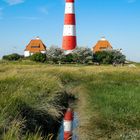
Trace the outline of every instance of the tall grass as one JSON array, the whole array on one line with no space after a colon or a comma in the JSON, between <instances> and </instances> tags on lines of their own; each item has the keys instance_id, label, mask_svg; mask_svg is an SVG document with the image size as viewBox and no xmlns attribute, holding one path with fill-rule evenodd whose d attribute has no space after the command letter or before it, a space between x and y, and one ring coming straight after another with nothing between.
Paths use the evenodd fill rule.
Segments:
<instances>
[{"instance_id":1,"label":"tall grass","mask_svg":"<svg viewBox=\"0 0 140 140\"><path fill-rule=\"evenodd\" d=\"M82 133L78 135L82 136L81 140L85 138L84 136L87 135L89 140L96 139L106 140L107 139L118 139L122 140L131 139L136 139L136 140L140 138L140 93L140 68L138 64L136 68L123 67L101 66L79 66L75 65L69 66L53 66L45 64L31 64L23 62L25 63L10 64L12 63L4 63L0 64L0 135L4 140L11 135L11 131L16 127L12 125L13 120L17 120L21 119L21 121L25 120L24 127L19 126L21 130L18 130L16 136L19 134L22 129L22 134L21 136L25 139L41 140L42 136L46 134L52 133L56 133L56 126L52 127L57 122L61 121L60 118L62 116L63 110L67 107L68 103L68 96L66 92L73 92L74 88L81 87L75 94L79 99L79 101L84 99L87 109L81 110L82 114L88 118L87 121L80 129L83 129ZM83 119L79 117L80 121L85 121L87 120L80 120ZM79 93L82 92L82 95ZM78 113L80 114L80 110Z\"/></svg>"},{"instance_id":2,"label":"tall grass","mask_svg":"<svg viewBox=\"0 0 140 140\"><path fill-rule=\"evenodd\" d=\"M62 116L63 116L63 112L66 108L68 104L68 95L65 91L62 85L60 80L55 76L51 75L47 73L47 69L44 65L41 69L40 65L36 65L30 66L10 64L9 63L6 65L0 64L0 139L6 140L7 139L11 140L14 139L18 139L19 135L22 137L28 132L29 132L26 139L34 139L39 140L39 135L43 136L43 138L50 133L57 134ZM18 121L20 117L20 121L24 120L24 127L18 128L19 126L18 124L14 125L12 124L13 120ZM13 134L14 130L16 132ZM37 131L39 128L39 132Z\"/></svg>"},{"instance_id":3,"label":"tall grass","mask_svg":"<svg viewBox=\"0 0 140 140\"><path fill-rule=\"evenodd\" d=\"M115 68L111 66L90 67L86 67L72 67L68 68L64 67L59 68L59 73L61 73L59 76L63 82L64 86L68 86L72 85L71 88L78 87L76 86L81 86L82 88L88 96L88 98L83 94L81 95L85 97L82 97L79 93L79 98L85 98L88 109L85 109L83 114L89 114L89 122L82 128L88 130L89 134L88 139L136 139L136 140L140 139L140 73L140 67L134 68L130 68L126 66L124 67L119 67ZM83 136L83 140L84 140L84 134L78 134ZM78 92L83 92L83 90L79 90ZM77 91L74 96L78 95ZM79 121L84 121L83 119Z\"/></svg>"},{"instance_id":4,"label":"tall grass","mask_svg":"<svg viewBox=\"0 0 140 140\"><path fill-rule=\"evenodd\" d=\"M37 134L28 133L28 132L23 136L21 136L21 131L22 127L25 127L21 124L24 122L18 121L14 121L11 126L9 130L4 134L3 139L4 140L20 140L18 139L27 140L45 140L43 139L48 140L52 140L54 136L53 134L49 134L46 138L42 137L39 131L39 130L35 133Z\"/></svg>"}]
</instances>

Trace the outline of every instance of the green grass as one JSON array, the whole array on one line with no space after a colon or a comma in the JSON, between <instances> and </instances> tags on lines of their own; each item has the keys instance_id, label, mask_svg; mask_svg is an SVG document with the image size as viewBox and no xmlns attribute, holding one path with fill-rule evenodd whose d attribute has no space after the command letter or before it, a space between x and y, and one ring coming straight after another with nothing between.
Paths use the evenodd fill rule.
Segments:
<instances>
[{"instance_id":1,"label":"green grass","mask_svg":"<svg viewBox=\"0 0 140 140\"><path fill-rule=\"evenodd\" d=\"M116 74L116 72L109 72L103 73L99 75L98 80L93 80L87 84L87 88L89 91L90 98L89 100L93 110L94 111L99 115L99 119L96 123L96 120L91 120L91 124L92 122L101 132L101 134L104 134L104 137L112 138L113 139L117 138L118 139L122 138L125 134L125 133L129 133L126 135L128 135L133 131L134 133L132 137L136 135L135 140L136 138L140 138L140 132L137 135L137 131L140 131L140 76L138 71L134 73L128 72L119 72L119 70Z\"/></svg>"},{"instance_id":2,"label":"green grass","mask_svg":"<svg viewBox=\"0 0 140 140\"><path fill-rule=\"evenodd\" d=\"M18 65L7 63L9 64L1 64L0 67L0 138L5 140L8 135L9 139L9 133L15 128L11 127L13 122L19 122L25 120L23 124L23 128L21 127L24 133L29 132L28 134L31 136L36 133L39 128L41 135L46 135L50 133L57 133L58 127L64 110L67 106L68 99L68 95L62 85L60 80L55 76L49 74L46 67L39 65ZM15 135L13 139L15 139Z\"/></svg>"},{"instance_id":3,"label":"green grass","mask_svg":"<svg viewBox=\"0 0 140 140\"><path fill-rule=\"evenodd\" d=\"M88 139L102 139L136 139L136 140L140 139L140 67L134 68L129 68L128 66L115 68L111 66L106 66L94 67L89 66L85 67L79 67L75 68L75 67L70 68L65 71L63 67L61 78L67 86L72 83L74 87L81 86L82 90L76 90L79 92L84 92L82 91L84 88L85 93L79 95L79 100L85 96L87 110L86 107L81 115L88 115L88 121L85 126L82 127L82 129L87 129L88 132L93 134L88 136ZM83 135L80 133L82 139L84 140L84 133ZM84 94L88 94L87 98ZM78 94L76 91L75 96ZM80 121L84 121L82 118Z\"/></svg>"},{"instance_id":4,"label":"green grass","mask_svg":"<svg viewBox=\"0 0 140 140\"><path fill-rule=\"evenodd\" d=\"M50 127L50 130L43 125L45 118L48 117L48 121L51 127L52 123L56 123L57 119L61 116L62 108L67 106L68 97L64 91L71 92L77 97L80 102L77 103L76 110L79 115L79 136L80 140L86 140L84 139L94 140L99 139L104 140L108 139L119 140L127 140L131 139L138 140L140 139L140 68L139 63L136 68L130 68L127 66L123 67L101 66L85 66L69 65L63 66L32 63L30 62L14 62L16 63L1 62L0 65L0 136L6 139L14 128L12 124L16 121L17 122L23 122L24 126L28 124L27 131L28 132L24 138L25 140L29 138L26 137L34 137L34 140L41 140L40 135L38 132L39 126L43 126L39 132L43 132L43 130L47 130L48 132L52 132ZM5 135L3 129L7 129L7 133ZM40 125L40 120L44 120L41 124ZM38 127L36 131L35 130L36 125ZM31 133L35 131L37 134ZM24 119L22 118L24 115Z\"/></svg>"}]
</instances>

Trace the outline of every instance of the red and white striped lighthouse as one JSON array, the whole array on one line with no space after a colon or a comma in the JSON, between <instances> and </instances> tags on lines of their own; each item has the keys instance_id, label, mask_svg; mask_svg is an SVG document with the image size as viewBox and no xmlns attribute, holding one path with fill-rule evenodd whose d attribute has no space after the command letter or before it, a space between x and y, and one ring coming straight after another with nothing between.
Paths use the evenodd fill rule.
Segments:
<instances>
[{"instance_id":1,"label":"red and white striped lighthouse","mask_svg":"<svg viewBox=\"0 0 140 140\"><path fill-rule=\"evenodd\" d=\"M72 52L76 47L77 46L76 35L76 25L75 12L74 1L76 0L66 0L65 11L64 27L63 34L63 40L62 47L65 52L66 50L66 54L68 54Z\"/></svg>"}]
</instances>

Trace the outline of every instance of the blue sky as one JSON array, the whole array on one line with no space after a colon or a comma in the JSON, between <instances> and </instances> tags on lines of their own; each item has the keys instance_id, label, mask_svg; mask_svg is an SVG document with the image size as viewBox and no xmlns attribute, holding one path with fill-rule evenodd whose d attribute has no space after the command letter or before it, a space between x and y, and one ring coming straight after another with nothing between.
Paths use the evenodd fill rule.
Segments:
<instances>
[{"instance_id":1,"label":"blue sky","mask_svg":"<svg viewBox=\"0 0 140 140\"><path fill-rule=\"evenodd\" d=\"M105 36L110 42L115 49L122 48L128 59L140 62L140 44L139 40L140 36L140 0L76 0L76 4L77 30L77 34L78 46L86 46L91 48L102 36ZM22 54L25 48L29 41L37 36L39 36L48 47L52 45L56 45L60 47L62 42L63 23L64 19L64 0L0 0L0 56L7 54L12 53L16 51Z\"/></svg>"}]
</instances>

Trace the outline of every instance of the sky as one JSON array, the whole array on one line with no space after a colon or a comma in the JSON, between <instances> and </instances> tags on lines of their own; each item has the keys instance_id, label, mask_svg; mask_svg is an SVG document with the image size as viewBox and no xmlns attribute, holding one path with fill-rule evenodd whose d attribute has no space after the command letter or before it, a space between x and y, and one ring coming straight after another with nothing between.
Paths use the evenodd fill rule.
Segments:
<instances>
[{"instance_id":1,"label":"sky","mask_svg":"<svg viewBox=\"0 0 140 140\"><path fill-rule=\"evenodd\" d=\"M80 46L92 48L102 36L105 36L107 40L109 40L114 49L123 49L123 53L126 55L128 60L140 62L140 41L139 43L140 35L140 0L75 0L76 17L77 25L77 38L78 46ZM64 16L65 0L0 0L0 57L6 54L14 53L15 52L23 54L25 48L28 43L37 36L39 36L48 48L53 45L61 47L62 41L63 28L64 20Z\"/></svg>"}]
</instances>

